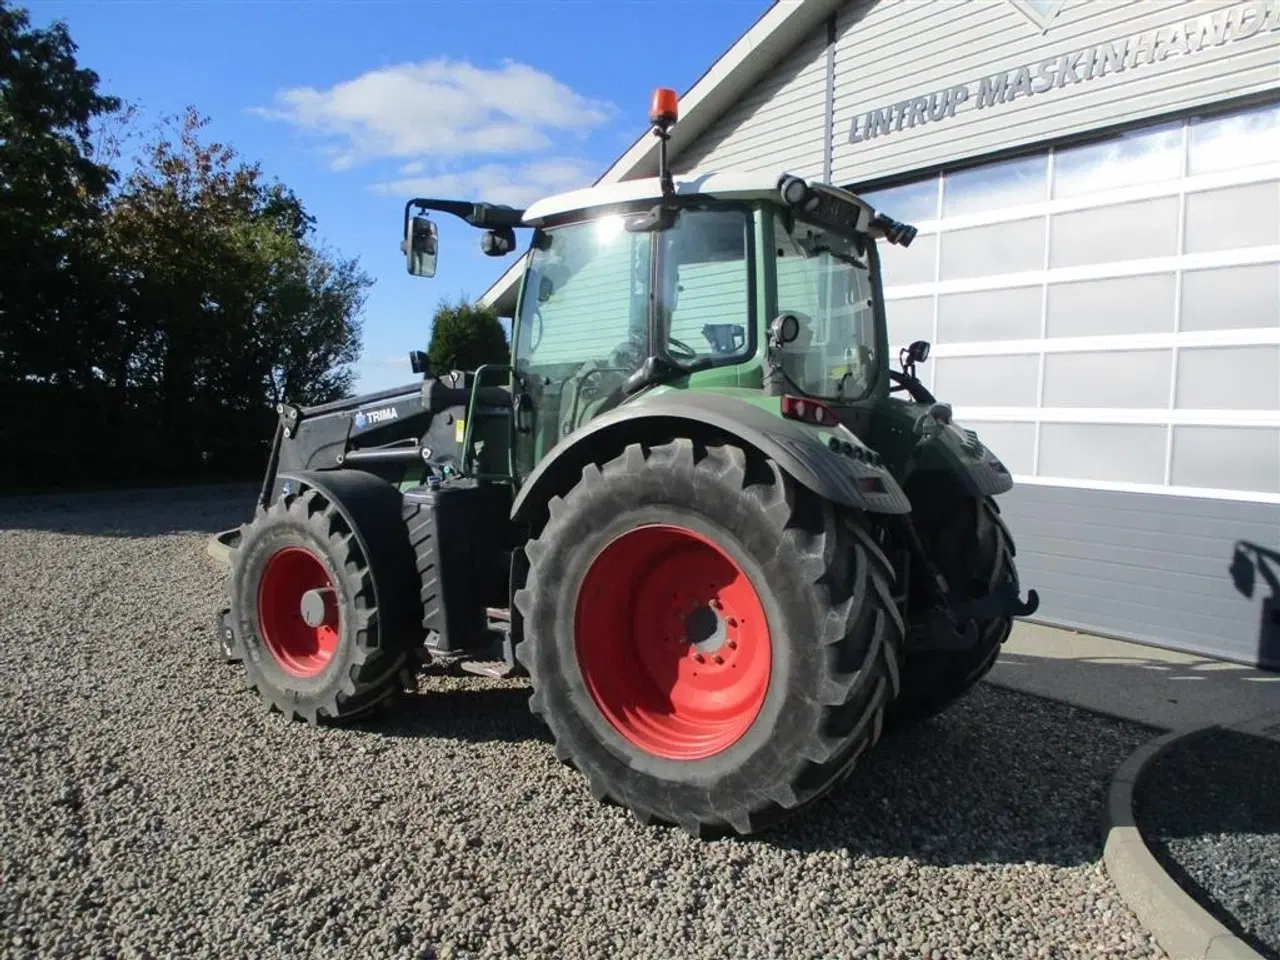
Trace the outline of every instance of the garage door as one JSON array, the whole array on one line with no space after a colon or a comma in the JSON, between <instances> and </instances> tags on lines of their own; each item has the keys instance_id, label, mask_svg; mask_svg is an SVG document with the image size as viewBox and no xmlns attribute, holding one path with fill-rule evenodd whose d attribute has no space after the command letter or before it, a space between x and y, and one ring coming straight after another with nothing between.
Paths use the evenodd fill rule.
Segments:
<instances>
[{"instance_id":1,"label":"garage door","mask_svg":"<svg viewBox=\"0 0 1280 960\"><path fill-rule=\"evenodd\" d=\"M1249 598L1230 574L1242 551L1255 565L1280 548L1280 103L1136 129L1108 138L936 176L866 195L889 214L918 224L921 234L910 249L884 252L890 341L898 347L920 337L935 344L923 373L937 394L1005 460L1020 484L1009 500L1028 569L1044 587L1046 620L1247 661L1280 663L1274 608L1267 609L1265 575Z\"/></svg>"}]
</instances>

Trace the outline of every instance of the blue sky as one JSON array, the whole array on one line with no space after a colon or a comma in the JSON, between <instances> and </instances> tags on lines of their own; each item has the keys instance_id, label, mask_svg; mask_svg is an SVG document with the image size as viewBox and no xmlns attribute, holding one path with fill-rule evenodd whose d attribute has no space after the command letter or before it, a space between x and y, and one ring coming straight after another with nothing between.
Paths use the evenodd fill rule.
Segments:
<instances>
[{"instance_id":1,"label":"blue sky","mask_svg":"<svg viewBox=\"0 0 1280 960\"><path fill-rule=\"evenodd\" d=\"M771 5L769 0L313 0L160 0L151 3L120 0L25 0L39 26L60 18L68 24L83 64L99 72L104 91L137 103L149 119L193 105L212 120L205 135L227 143L296 190L318 221L318 235L344 256L356 256L375 281L364 314L364 350L357 387L361 392L412 380L406 352L427 345L430 316L441 297L479 296L519 254L497 261L479 253L479 233L450 217L441 222L442 254L436 279L408 277L398 250L403 203L414 195L441 195L516 203L590 183L645 130L649 96L656 85L684 91Z\"/></svg>"}]
</instances>

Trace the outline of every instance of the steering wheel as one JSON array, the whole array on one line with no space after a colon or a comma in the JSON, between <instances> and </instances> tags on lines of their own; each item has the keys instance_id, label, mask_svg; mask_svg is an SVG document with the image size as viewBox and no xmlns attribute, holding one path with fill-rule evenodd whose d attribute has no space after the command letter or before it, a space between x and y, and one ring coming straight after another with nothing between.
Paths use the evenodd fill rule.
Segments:
<instances>
[{"instance_id":1,"label":"steering wheel","mask_svg":"<svg viewBox=\"0 0 1280 960\"><path fill-rule=\"evenodd\" d=\"M639 337L633 334L627 340L615 347L609 356L609 364L614 367L625 369L634 369L645 355L644 341Z\"/></svg>"},{"instance_id":2,"label":"steering wheel","mask_svg":"<svg viewBox=\"0 0 1280 960\"><path fill-rule=\"evenodd\" d=\"M693 361L699 359L700 355L697 350L685 343L673 337L667 337L668 351L672 354L673 358L678 360Z\"/></svg>"}]
</instances>

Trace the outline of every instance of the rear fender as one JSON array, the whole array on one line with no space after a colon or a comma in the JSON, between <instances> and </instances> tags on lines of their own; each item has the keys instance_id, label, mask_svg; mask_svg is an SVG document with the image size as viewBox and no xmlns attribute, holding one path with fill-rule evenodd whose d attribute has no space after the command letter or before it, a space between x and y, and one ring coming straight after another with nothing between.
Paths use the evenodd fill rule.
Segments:
<instances>
[{"instance_id":1,"label":"rear fender","mask_svg":"<svg viewBox=\"0 0 1280 960\"><path fill-rule=\"evenodd\" d=\"M960 473L962 481L979 497L996 496L1007 492L1015 486L1012 476L1006 465L989 449L982 443L976 432L967 430L956 424L950 424L948 443L954 458L954 469Z\"/></svg>"},{"instance_id":2,"label":"rear fender","mask_svg":"<svg viewBox=\"0 0 1280 960\"><path fill-rule=\"evenodd\" d=\"M944 471L952 474L968 493L979 498L996 496L1007 492L1015 485L1008 469L995 454L982 444L976 432L968 430L949 420L939 422L926 415L921 417L922 427L930 436L915 455L912 472L927 472Z\"/></svg>"},{"instance_id":3,"label":"rear fender","mask_svg":"<svg viewBox=\"0 0 1280 960\"><path fill-rule=\"evenodd\" d=\"M895 479L886 469L829 448L818 437L814 429L772 413L753 404L721 394L674 392L646 397L603 414L560 441L535 468L521 486L510 515L516 523L531 523L552 496L562 493L579 480L583 466L613 458L632 442L659 443L666 437L725 438L773 459L786 474L820 497L849 508L880 514L909 514L911 503Z\"/></svg>"}]
</instances>

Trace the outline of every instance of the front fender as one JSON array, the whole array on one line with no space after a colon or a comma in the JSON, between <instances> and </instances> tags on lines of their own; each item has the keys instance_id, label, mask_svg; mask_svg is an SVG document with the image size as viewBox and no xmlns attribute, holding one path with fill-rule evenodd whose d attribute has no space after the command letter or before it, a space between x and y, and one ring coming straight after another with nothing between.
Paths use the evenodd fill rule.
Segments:
<instances>
[{"instance_id":1,"label":"front fender","mask_svg":"<svg viewBox=\"0 0 1280 960\"><path fill-rule=\"evenodd\" d=\"M372 474L357 470L293 471L279 473L278 480L282 492L287 488L287 495L300 495L309 488L316 489L342 518L370 569L375 599L384 628L408 636L420 625L422 614L414 552L409 539L403 515L403 496L397 487Z\"/></svg>"},{"instance_id":2,"label":"front fender","mask_svg":"<svg viewBox=\"0 0 1280 960\"><path fill-rule=\"evenodd\" d=\"M640 440L658 442L662 435L697 436L713 432L729 436L745 447L752 447L774 460L784 472L815 494L846 507L881 514L907 514L912 504L893 476L885 468L832 449L819 439L816 429L782 417L752 403L720 394L676 391L648 396L603 414L560 441L535 468L522 485L510 511L513 522L526 523L534 507L577 480L583 466L608 457L628 443Z\"/></svg>"}]
</instances>

